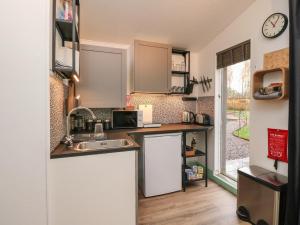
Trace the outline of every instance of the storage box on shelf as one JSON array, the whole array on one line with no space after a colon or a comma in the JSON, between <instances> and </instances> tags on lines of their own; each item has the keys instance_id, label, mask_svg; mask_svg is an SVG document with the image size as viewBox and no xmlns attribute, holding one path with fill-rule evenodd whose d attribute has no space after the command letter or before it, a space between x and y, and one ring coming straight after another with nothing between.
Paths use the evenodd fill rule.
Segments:
<instances>
[{"instance_id":1,"label":"storage box on shelf","mask_svg":"<svg viewBox=\"0 0 300 225\"><path fill-rule=\"evenodd\" d=\"M204 173L204 169L202 165L197 161L195 161L188 165L186 165L185 170L185 181L186 185L187 185L194 182L198 181L202 181L206 179Z\"/></svg>"},{"instance_id":2,"label":"storage box on shelf","mask_svg":"<svg viewBox=\"0 0 300 225\"><path fill-rule=\"evenodd\" d=\"M185 154L186 156L186 158L197 157L201 156L205 156L205 153L203 151L195 149L196 150L186 150ZM191 154L187 153L189 152L194 152ZM188 148L190 148L189 146Z\"/></svg>"},{"instance_id":3,"label":"storage box on shelf","mask_svg":"<svg viewBox=\"0 0 300 225\"><path fill-rule=\"evenodd\" d=\"M188 184L192 182L198 181L205 180L204 172L204 168L203 167L197 159L197 158L202 156L206 156L206 153L202 151L197 149L193 149L189 146L186 146L185 156L183 156L187 159L188 158L194 158L194 161L190 163L186 163L185 166L185 183ZM195 168L196 166L196 170Z\"/></svg>"}]
</instances>

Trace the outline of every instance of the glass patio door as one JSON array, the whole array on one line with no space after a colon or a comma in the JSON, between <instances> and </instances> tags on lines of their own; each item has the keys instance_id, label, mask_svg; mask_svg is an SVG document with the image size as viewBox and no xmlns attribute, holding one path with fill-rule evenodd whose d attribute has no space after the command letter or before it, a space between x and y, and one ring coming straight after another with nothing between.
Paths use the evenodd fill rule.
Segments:
<instances>
[{"instance_id":1,"label":"glass patio door","mask_svg":"<svg viewBox=\"0 0 300 225\"><path fill-rule=\"evenodd\" d=\"M249 165L249 144L250 140L249 123L250 84L250 60L248 60L223 68L221 82L221 113L220 142L221 158L220 167L222 174L234 180L237 180L237 169Z\"/></svg>"}]
</instances>

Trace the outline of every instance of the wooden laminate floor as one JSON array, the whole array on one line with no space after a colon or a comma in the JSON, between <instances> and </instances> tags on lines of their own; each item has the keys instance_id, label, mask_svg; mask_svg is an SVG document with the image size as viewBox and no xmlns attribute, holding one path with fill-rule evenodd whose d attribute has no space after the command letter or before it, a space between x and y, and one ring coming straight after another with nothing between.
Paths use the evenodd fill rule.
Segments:
<instances>
[{"instance_id":1,"label":"wooden laminate floor","mask_svg":"<svg viewBox=\"0 0 300 225\"><path fill-rule=\"evenodd\" d=\"M157 197L145 198L140 194L139 205L139 225L248 225L250 224L238 220L235 213L236 207L236 197L213 182L209 182L208 188L205 188L203 183L202 183L189 187L186 192L178 192Z\"/></svg>"}]
</instances>

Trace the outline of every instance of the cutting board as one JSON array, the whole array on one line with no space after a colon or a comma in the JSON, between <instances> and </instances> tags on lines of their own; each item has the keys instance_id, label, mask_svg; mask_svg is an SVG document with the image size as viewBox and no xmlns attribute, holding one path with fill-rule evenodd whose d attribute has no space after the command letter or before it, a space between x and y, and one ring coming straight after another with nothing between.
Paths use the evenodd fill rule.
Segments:
<instances>
[{"instance_id":1,"label":"cutting board","mask_svg":"<svg viewBox=\"0 0 300 225\"><path fill-rule=\"evenodd\" d=\"M143 123L146 124L151 124L152 122L152 107L154 106L147 104L142 104L144 105L139 105L139 110L142 110L143 112Z\"/></svg>"}]
</instances>

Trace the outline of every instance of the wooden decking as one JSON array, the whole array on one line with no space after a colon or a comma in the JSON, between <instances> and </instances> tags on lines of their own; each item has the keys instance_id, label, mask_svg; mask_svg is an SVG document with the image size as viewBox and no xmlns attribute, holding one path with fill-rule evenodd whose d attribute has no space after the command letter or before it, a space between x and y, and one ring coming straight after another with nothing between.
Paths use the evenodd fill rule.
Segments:
<instances>
[{"instance_id":1,"label":"wooden decking","mask_svg":"<svg viewBox=\"0 0 300 225\"><path fill-rule=\"evenodd\" d=\"M161 196L149 198L144 198L140 193L139 206L139 225L249 225L238 220L235 213L236 207L236 197L223 189L213 182L209 182L209 187L205 188L203 182L202 184L198 184L188 188L186 192L179 192Z\"/></svg>"}]
</instances>

